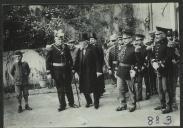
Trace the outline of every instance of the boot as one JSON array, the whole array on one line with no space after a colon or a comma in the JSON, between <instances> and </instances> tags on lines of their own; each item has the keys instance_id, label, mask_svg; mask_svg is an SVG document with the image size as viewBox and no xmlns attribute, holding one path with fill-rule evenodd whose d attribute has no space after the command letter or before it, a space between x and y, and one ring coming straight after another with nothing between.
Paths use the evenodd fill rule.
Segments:
<instances>
[{"instance_id":1,"label":"boot","mask_svg":"<svg viewBox=\"0 0 183 128\"><path fill-rule=\"evenodd\" d=\"M123 105L125 106L120 106L116 108L116 111L122 111L127 109L127 105Z\"/></svg>"},{"instance_id":2,"label":"boot","mask_svg":"<svg viewBox=\"0 0 183 128\"><path fill-rule=\"evenodd\" d=\"M162 110L162 114L166 114L172 112L172 107L167 107L166 109Z\"/></svg>"},{"instance_id":3,"label":"boot","mask_svg":"<svg viewBox=\"0 0 183 128\"><path fill-rule=\"evenodd\" d=\"M24 112L23 111L22 106L19 106L18 109L18 113Z\"/></svg>"},{"instance_id":4,"label":"boot","mask_svg":"<svg viewBox=\"0 0 183 128\"><path fill-rule=\"evenodd\" d=\"M27 104L26 106L25 104L25 109L28 110L32 110L32 108Z\"/></svg>"},{"instance_id":5,"label":"boot","mask_svg":"<svg viewBox=\"0 0 183 128\"><path fill-rule=\"evenodd\" d=\"M129 112L134 112L136 110L136 106L132 106L134 107L129 108Z\"/></svg>"},{"instance_id":6,"label":"boot","mask_svg":"<svg viewBox=\"0 0 183 128\"><path fill-rule=\"evenodd\" d=\"M66 107L61 106L58 108L58 112L62 111L66 109Z\"/></svg>"},{"instance_id":7,"label":"boot","mask_svg":"<svg viewBox=\"0 0 183 128\"><path fill-rule=\"evenodd\" d=\"M158 106L153 109L155 110L159 110L167 108L163 105L159 106Z\"/></svg>"}]
</instances>

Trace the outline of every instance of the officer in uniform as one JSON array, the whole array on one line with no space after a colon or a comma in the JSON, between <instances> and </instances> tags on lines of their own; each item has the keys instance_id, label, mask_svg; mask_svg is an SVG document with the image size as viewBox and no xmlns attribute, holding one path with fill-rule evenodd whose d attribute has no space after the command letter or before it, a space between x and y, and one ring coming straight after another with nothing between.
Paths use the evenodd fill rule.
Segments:
<instances>
[{"instance_id":1,"label":"officer in uniform","mask_svg":"<svg viewBox=\"0 0 183 128\"><path fill-rule=\"evenodd\" d=\"M144 75L145 67L146 69L145 62L145 58L147 54L146 49L146 48L143 42L145 37L144 35L139 32L136 32L135 37L134 46L137 50L137 54L140 54L141 57L139 61L137 58L137 62L135 66L136 67L134 67L137 72L136 71L135 84L136 91L137 101L141 101L142 99L142 82ZM150 87L146 86L146 98L149 93L149 88Z\"/></svg>"},{"instance_id":2,"label":"officer in uniform","mask_svg":"<svg viewBox=\"0 0 183 128\"><path fill-rule=\"evenodd\" d=\"M152 65L156 72L157 76L157 87L159 95L161 105L156 107L155 110L162 110L163 115L164 114L167 113L172 112L172 107L171 92L171 88L167 82L168 74L168 66L171 60L170 56L168 52L168 46L167 48L168 41L166 37L167 31L168 29L160 27L156 27L155 40L155 45L153 49L153 52L154 56L152 60Z\"/></svg>"},{"instance_id":3,"label":"officer in uniform","mask_svg":"<svg viewBox=\"0 0 183 128\"><path fill-rule=\"evenodd\" d=\"M144 80L146 87L147 91L146 89L146 99L149 99L151 95L156 94L157 94L156 83L156 75L153 68L151 64L152 54L152 50L151 50L154 45L155 34L156 33L152 31L150 32L149 33L149 41L147 42L145 42L146 49L147 51L147 55L145 59L145 64L146 68L145 71Z\"/></svg>"},{"instance_id":4,"label":"officer in uniform","mask_svg":"<svg viewBox=\"0 0 183 128\"><path fill-rule=\"evenodd\" d=\"M49 46L47 46L48 52L46 58L46 67L48 75L49 76L50 74L55 81L58 95L58 97L60 105L58 109L58 111L62 111L66 109L66 105L65 96L66 95L69 102L69 106L72 107L78 107L74 104L74 100L73 93L71 84L72 78L72 71L73 61L70 52L70 50L67 45L63 43L64 34L61 29L57 31L55 31L55 35L54 40L55 38L55 43Z\"/></svg>"},{"instance_id":5,"label":"officer in uniform","mask_svg":"<svg viewBox=\"0 0 183 128\"><path fill-rule=\"evenodd\" d=\"M129 108L129 112L131 112L135 111L136 107L136 94L134 85L135 71L130 69L135 65L137 61L136 61L138 56L135 51L135 48L132 43L133 41L133 37L132 39L133 33L131 30L125 30L122 35L124 44L121 48L121 49L118 56L119 65L117 71L117 86L119 90L119 94L120 106L116 108L116 111L120 111L128 109L127 108L127 106L125 94L127 89L125 88L128 88L129 92L130 101Z\"/></svg>"},{"instance_id":6,"label":"officer in uniform","mask_svg":"<svg viewBox=\"0 0 183 128\"><path fill-rule=\"evenodd\" d=\"M108 50L108 54L106 55L108 63L109 76L110 74L112 78L112 79L114 82L115 83L116 83L116 79L115 77L118 65L118 55L120 48L118 43L120 39L121 41L121 37L117 38L119 37L115 34L113 34L112 36L111 34L110 41L112 44L113 42L113 46L111 46Z\"/></svg>"},{"instance_id":7,"label":"officer in uniform","mask_svg":"<svg viewBox=\"0 0 183 128\"><path fill-rule=\"evenodd\" d=\"M168 45L167 44L168 48L168 53L170 56L172 61L169 62L168 67L169 71L168 69L168 77L167 81L169 82L167 82L171 88L172 106L175 109L179 108L178 107L176 103L176 91L178 76L178 65L180 58L180 54L178 48L175 46L177 45L175 41L173 39L173 33L172 29L169 29L167 33Z\"/></svg>"}]
</instances>

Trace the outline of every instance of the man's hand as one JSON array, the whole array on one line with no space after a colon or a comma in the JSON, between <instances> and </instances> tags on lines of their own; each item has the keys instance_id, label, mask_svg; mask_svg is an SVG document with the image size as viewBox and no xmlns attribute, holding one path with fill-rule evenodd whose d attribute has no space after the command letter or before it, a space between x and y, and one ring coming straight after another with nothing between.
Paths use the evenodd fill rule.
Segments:
<instances>
[{"instance_id":1,"label":"man's hand","mask_svg":"<svg viewBox=\"0 0 183 128\"><path fill-rule=\"evenodd\" d=\"M52 49L52 45L46 45L46 50L48 50L48 51Z\"/></svg>"},{"instance_id":2,"label":"man's hand","mask_svg":"<svg viewBox=\"0 0 183 128\"><path fill-rule=\"evenodd\" d=\"M72 73L75 74L75 70L72 70Z\"/></svg>"},{"instance_id":3,"label":"man's hand","mask_svg":"<svg viewBox=\"0 0 183 128\"><path fill-rule=\"evenodd\" d=\"M51 74L47 74L47 79L49 80L53 79L52 78Z\"/></svg>"},{"instance_id":4,"label":"man's hand","mask_svg":"<svg viewBox=\"0 0 183 128\"><path fill-rule=\"evenodd\" d=\"M112 70L108 70L110 76L111 74L112 76Z\"/></svg>"},{"instance_id":5,"label":"man's hand","mask_svg":"<svg viewBox=\"0 0 183 128\"><path fill-rule=\"evenodd\" d=\"M136 71L134 70L130 70L130 77L133 78L135 77L136 73Z\"/></svg>"},{"instance_id":6,"label":"man's hand","mask_svg":"<svg viewBox=\"0 0 183 128\"><path fill-rule=\"evenodd\" d=\"M135 46L135 52L140 52L141 46Z\"/></svg>"},{"instance_id":7,"label":"man's hand","mask_svg":"<svg viewBox=\"0 0 183 128\"><path fill-rule=\"evenodd\" d=\"M177 62L174 58L172 61L173 64L176 64Z\"/></svg>"},{"instance_id":8,"label":"man's hand","mask_svg":"<svg viewBox=\"0 0 183 128\"><path fill-rule=\"evenodd\" d=\"M147 45L146 50L152 50L153 47L152 46L148 46Z\"/></svg>"},{"instance_id":9,"label":"man's hand","mask_svg":"<svg viewBox=\"0 0 183 128\"><path fill-rule=\"evenodd\" d=\"M79 75L76 73L74 74L75 80L79 81Z\"/></svg>"},{"instance_id":10,"label":"man's hand","mask_svg":"<svg viewBox=\"0 0 183 128\"><path fill-rule=\"evenodd\" d=\"M97 77L101 76L102 74L103 73L97 72Z\"/></svg>"},{"instance_id":11,"label":"man's hand","mask_svg":"<svg viewBox=\"0 0 183 128\"><path fill-rule=\"evenodd\" d=\"M157 70L159 68L159 64L157 62L153 62L152 65L155 70Z\"/></svg>"}]
</instances>

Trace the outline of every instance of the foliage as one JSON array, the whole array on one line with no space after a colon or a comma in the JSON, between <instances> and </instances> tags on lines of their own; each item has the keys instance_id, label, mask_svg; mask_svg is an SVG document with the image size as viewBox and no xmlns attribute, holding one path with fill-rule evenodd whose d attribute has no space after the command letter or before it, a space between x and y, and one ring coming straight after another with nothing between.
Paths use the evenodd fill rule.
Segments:
<instances>
[{"instance_id":1,"label":"foliage","mask_svg":"<svg viewBox=\"0 0 183 128\"><path fill-rule=\"evenodd\" d=\"M118 25L121 32L126 26L133 29L135 25L136 21L133 15L133 6L129 4L118 4L121 8L120 13L117 17L114 17L114 8L118 5L99 5L59 5L25 6L13 6L9 5L3 6L4 8L4 50L11 50L27 48L35 48L44 47L46 44L54 42L54 30L63 29L65 33L65 40L66 42L71 39L79 40L79 34L83 32L96 32L100 42L107 39L109 35L116 31L113 25L116 22Z\"/></svg>"}]
</instances>

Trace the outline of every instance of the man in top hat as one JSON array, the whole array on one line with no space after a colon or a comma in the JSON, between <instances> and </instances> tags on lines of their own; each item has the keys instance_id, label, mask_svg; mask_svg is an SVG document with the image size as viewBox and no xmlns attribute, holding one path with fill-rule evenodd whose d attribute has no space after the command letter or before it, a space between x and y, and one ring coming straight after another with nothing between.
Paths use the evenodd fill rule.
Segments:
<instances>
[{"instance_id":1,"label":"man in top hat","mask_svg":"<svg viewBox=\"0 0 183 128\"><path fill-rule=\"evenodd\" d=\"M15 86L15 93L16 91L19 106L18 107L18 113L21 113L23 111L22 106L22 93L25 101L25 109L27 110L31 110L33 109L29 106L28 101L28 95L29 97L28 88L28 80L30 72L30 70L29 66L27 62L22 62L23 53L21 51L17 51L16 53L15 51L15 56L17 60L17 62L15 62L12 66L10 70L10 76L14 82Z\"/></svg>"},{"instance_id":2,"label":"man in top hat","mask_svg":"<svg viewBox=\"0 0 183 128\"><path fill-rule=\"evenodd\" d=\"M156 26L155 41L155 45L153 49L153 54L152 65L157 75L157 87L159 95L161 105L156 107L155 110L162 110L162 112L163 114L168 113L172 111L172 105L171 92L171 88L167 82L168 74L168 66L171 60L171 58L168 52L168 46L167 48L168 41L166 37L168 29L167 28L157 27Z\"/></svg>"},{"instance_id":3,"label":"man in top hat","mask_svg":"<svg viewBox=\"0 0 183 128\"><path fill-rule=\"evenodd\" d=\"M106 64L110 67L108 67L109 73L110 76L111 74L112 79L114 82L115 84L116 82L116 80L115 75L117 70L118 64L118 56L120 48L119 42L117 34L112 34L114 35L111 35L110 39L110 43L114 43L112 44L114 45L109 48L107 53L108 53L106 56L108 63ZM121 37L120 38L121 40Z\"/></svg>"},{"instance_id":4,"label":"man in top hat","mask_svg":"<svg viewBox=\"0 0 183 128\"><path fill-rule=\"evenodd\" d=\"M89 38L90 44L91 44L93 45L96 51L98 64L99 64L98 67L99 65L98 69L99 69L101 73L97 78L97 83L99 88L98 92L102 94L101 95L105 92L105 88L104 77L103 71L104 61L104 52L102 47L97 40L97 37L95 33L91 33L89 34Z\"/></svg>"},{"instance_id":5,"label":"man in top hat","mask_svg":"<svg viewBox=\"0 0 183 128\"><path fill-rule=\"evenodd\" d=\"M74 98L71 84L72 78L72 71L73 61L71 55L70 50L67 45L63 42L64 36L64 34L62 30L55 31L55 35L54 40L55 38L55 43L51 45L48 51L46 58L46 66L48 77L50 74L55 81L58 95L59 103L60 104L58 110L59 112L64 110L66 109L66 105L65 96L66 95L69 102L69 106L74 108L77 107L74 103Z\"/></svg>"},{"instance_id":6,"label":"man in top hat","mask_svg":"<svg viewBox=\"0 0 183 128\"><path fill-rule=\"evenodd\" d=\"M79 86L80 92L84 94L86 100L86 104L85 107L87 107L87 108L91 106L93 101L90 95L92 92L93 94L94 104L94 108L97 109L99 108L99 101L100 95L101 93L99 92L100 88L97 83L97 77L101 76L102 74L101 70L100 69L100 64L97 63L99 62L98 60L95 47L89 43L89 37L88 33L84 33L83 32L82 37L80 44L81 47L78 52L75 65L74 68L79 75Z\"/></svg>"},{"instance_id":7,"label":"man in top hat","mask_svg":"<svg viewBox=\"0 0 183 128\"><path fill-rule=\"evenodd\" d=\"M144 75L144 74L146 67L145 62L145 58L147 54L146 48L143 42L145 37L144 35L137 31L135 35L135 40L133 44L136 49L136 54L140 54L141 55L138 55L142 57L139 59L137 59L137 62L134 68L135 68L137 72L136 73L135 81L133 82L135 82L136 94L136 99L137 101L141 101L143 99L142 94L142 82ZM146 97L149 97L149 86L146 86Z\"/></svg>"},{"instance_id":8,"label":"man in top hat","mask_svg":"<svg viewBox=\"0 0 183 128\"><path fill-rule=\"evenodd\" d=\"M130 100L129 100L130 102L128 108L129 106L129 112L131 112L135 111L136 107L136 95L135 88L133 83L135 76L135 71L130 69L136 65L138 55L137 55L135 51L135 46L134 48L132 41L133 43L133 35L134 35L132 31L130 30L125 30L122 35L124 44L121 48L121 49L118 55L118 59L119 65L117 71L117 86L119 90L119 97L118 97L120 102L120 106L116 108L116 111L122 111L127 109L127 104L125 94L127 92L127 88L128 88Z\"/></svg>"}]
</instances>

